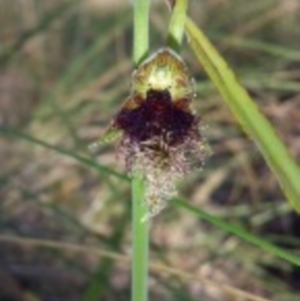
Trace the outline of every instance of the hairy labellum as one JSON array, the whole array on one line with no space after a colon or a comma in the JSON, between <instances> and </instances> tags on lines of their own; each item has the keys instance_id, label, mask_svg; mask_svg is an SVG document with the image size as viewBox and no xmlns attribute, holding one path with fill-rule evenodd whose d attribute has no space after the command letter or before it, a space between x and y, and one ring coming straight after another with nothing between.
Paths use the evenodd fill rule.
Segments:
<instances>
[{"instance_id":1,"label":"hairy labellum","mask_svg":"<svg viewBox=\"0 0 300 301\"><path fill-rule=\"evenodd\" d=\"M159 91L151 89L147 91L146 97L139 106L133 109L126 109L126 107L116 116L115 123L117 127L121 129L134 141L144 142L159 137L161 141L169 146L175 146L183 142L184 139L191 129L198 122L195 117L190 111L182 109L181 105L187 101L183 99L179 102L174 103L168 90Z\"/></svg>"},{"instance_id":2,"label":"hairy labellum","mask_svg":"<svg viewBox=\"0 0 300 301\"><path fill-rule=\"evenodd\" d=\"M155 215L166 205L168 200L176 195L176 182L200 162L202 162L207 154L204 138L200 130L199 118L194 115L191 104L194 94L192 81L185 65L179 56L169 49L163 49L144 62L133 74L131 94L121 109L117 114L107 132L106 137L121 135L120 152L124 156L127 168L131 173L138 172L142 174L146 180L146 203L149 208L149 216Z\"/></svg>"}]
</instances>

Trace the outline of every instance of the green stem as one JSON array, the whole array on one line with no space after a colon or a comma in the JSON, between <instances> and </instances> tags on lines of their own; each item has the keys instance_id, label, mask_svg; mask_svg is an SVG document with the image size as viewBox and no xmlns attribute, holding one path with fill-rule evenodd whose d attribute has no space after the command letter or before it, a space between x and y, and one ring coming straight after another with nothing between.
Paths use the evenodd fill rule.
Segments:
<instances>
[{"instance_id":1,"label":"green stem","mask_svg":"<svg viewBox=\"0 0 300 301\"><path fill-rule=\"evenodd\" d=\"M133 44L133 61L136 68L142 60L147 56L149 48L149 20L150 0L134 0L134 21Z\"/></svg>"},{"instance_id":2,"label":"green stem","mask_svg":"<svg viewBox=\"0 0 300 301\"><path fill-rule=\"evenodd\" d=\"M148 212L148 208L144 202L145 188L145 183L143 178L138 175L134 175L132 182L132 223L133 239L132 262L132 292L131 301L148 301L148 261L149 239L149 220L144 218Z\"/></svg>"},{"instance_id":3,"label":"green stem","mask_svg":"<svg viewBox=\"0 0 300 301\"><path fill-rule=\"evenodd\" d=\"M132 250L132 268L131 301L148 301L148 274L149 230L149 220L144 218L148 214L148 209L145 203L145 190L146 186L145 181L141 174L133 174L132 185L132 231L133 235ZM139 65L143 59L147 56L149 47L149 18L150 0L134 0L134 24L133 47L133 61L135 68Z\"/></svg>"},{"instance_id":4,"label":"green stem","mask_svg":"<svg viewBox=\"0 0 300 301\"><path fill-rule=\"evenodd\" d=\"M175 3L173 10L169 27L168 35L168 39L167 43L170 48L179 53L181 47L184 34L186 17L187 11L187 4L188 0L176 0Z\"/></svg>"}]
</instances>

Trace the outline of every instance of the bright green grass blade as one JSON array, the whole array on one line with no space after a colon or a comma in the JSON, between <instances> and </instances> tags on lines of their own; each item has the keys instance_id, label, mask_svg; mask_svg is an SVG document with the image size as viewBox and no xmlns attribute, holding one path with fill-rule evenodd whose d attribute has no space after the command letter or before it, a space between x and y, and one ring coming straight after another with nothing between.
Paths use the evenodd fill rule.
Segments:
<instances>
[{"instance_id":1,"label":"bright green grass blade","mask_svg":"<svg viewBox=\"0 0 300 301\"><path fill-rule=\"evenodd\" d=\"M217 217L211 215L205 212L200 209L193 206L188 203L178 199L175 199L171 202L195 214L206 221L222 229L239 237L248 242L261 248L262 249L271 253L274 255L286 260L287 261L300 267L300 257L297 256L268 242L266 239L262 239L250 233L238 226L227 222Z\"/></svg>"},{"instance_id":2,"label":"bright green grass blade","mask_svg":"<svg viewBox=\"0 0 300 301\"><path fill-rule=\"evenodd\" d=\"M187 10L188 2L187 0L177 0L173 9L169 27L168 36L168 41L167 43L170 48L177 52L179 52L181 47L184 34L184 25L185 23Z\"/></svg>"},{"instance_id":3,"label":"bright green grass blade","mask_svg":"<svg viewBox=\"0 0 300 301\"><path fill-rule=\"evenodd\" d=\"M243 87L239 83L233 73L224 60L202 32L197 27L189 18L186 22L186 30L189 36L191 46L198 60L218 89L226 102L243 128L250 137L254 139L275 175L276 175L283 190L290 203L296 211L300 212L300 172L299 168L289 154L286 148L275 132L268 120L261 114L254 102Z\"/></svg>"}]
</instances>

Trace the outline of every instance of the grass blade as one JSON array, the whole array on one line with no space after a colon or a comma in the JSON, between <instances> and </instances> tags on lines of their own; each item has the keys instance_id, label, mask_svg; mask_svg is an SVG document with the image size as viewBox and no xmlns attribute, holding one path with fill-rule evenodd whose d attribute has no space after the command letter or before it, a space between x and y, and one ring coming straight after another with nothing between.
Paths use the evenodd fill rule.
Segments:
<instances>
[{"instance_id":1,"label":"grass blade","mask_svg":"<svg viewBox=\"0 0 300 301\"><path fill-rule=\"evenodd\" d=\"M168 33L168 41L167 43L170 48L179 53L181 47L184 34L184 25L185 23L187 10L188 2L187 0L177 0L173 9Z\"/></svg>"},{"instance_id":2,"label":"grass blade","mask_svg":"<svg viewBox=\"0 0 300 301\"><path fill-rule=\"evenodd\" d=\"M300 172L299 168L289 154L286 148L275 132L268 120L261 114L254 102L243 87L239 83L230 69L224 60L202 32L189 18L186 22L186 30L190 39L190 44L198 60L201 64L222 95L226 103L230 108L241 125L246 132L257 144L261 152L267 161L273 172L277 177L280 184L284 192L290 203L297 212L300 212L300 187L299 183L300 177Z\"/></svg>"},{"instance_id":3,"label":"grass blade","mask_svg":"<svg viewBox=\"0 0 300 301\"><path fill-rule=\"evenodd\" d=\"M118 178L124 180L130 180L125 175L117 172L105 166L101 165L95 161L87 157L82 156L72 152L50 144L37 138L33 137L28 134L23 133L15 130L11 128L4 127L0 127L0 134L10 137L18 138L37 145L56 151L56 152L72 158L85 165L93 168L99 171L100 172L105 173L116 176Z\"/></svg>"},{"instance_id":4,"label":"grass blade","mask_svg":"<svg viewBox=\"0 0 300 301\"><path fill-rule=\"evenodd\" d=\"M171 201L176 205L181 207L193 213L198 216L202 219L226 231L235 235L252 244L257 246L261 249L269 252L276 256L281 258L295 265L300 266L300 257L297 256L268 242L267 240L260 238L250 233L238 226L227 222L217 217L211 215L207 213L200 209L193 206L188 203L178 199L175 199Z\"/></svg>"}]
</instances>

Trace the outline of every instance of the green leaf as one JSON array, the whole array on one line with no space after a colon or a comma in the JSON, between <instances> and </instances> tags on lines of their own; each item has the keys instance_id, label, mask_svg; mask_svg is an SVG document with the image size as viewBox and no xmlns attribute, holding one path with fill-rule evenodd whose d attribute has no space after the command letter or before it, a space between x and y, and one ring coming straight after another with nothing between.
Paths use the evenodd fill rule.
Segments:
<instances>
[{"instance_id":1,"label":"green leaf","mask_svg":"<svg viewBox=\"0 0 300 301\"><path fill-rule=\"evenodd\" d=\"M85 165L95 169L101 173L104 173L112 175L120 179L128 181L130 179L125 175L117 172L109 168L98 163L94 160L90 158L83 156L77 154L71 151L66 150L57 146L52 145L44 141L34 137L28 134L24 133L18 131L13 128L5 127L0 127L0 134L3 135L14 138L21 139L30 143L35 144L54 151L61 154L76 160L81 163Z\"/></svg>"},{"instance_id":2,"label":"green leaf","mask_svg":"<svg viewBox=\"0 0 300 301\"><path fill-rule=\"evenodd\" d=\"M300 172L299 168L288 152L285 146L275 132L272 126L259 110L254 102L243 87L239 83L234 74L225 61L209 41L201 30L189 19L186 20L186 28L189 38L191 47L200 63L218 89L226 103L229 107L244 130L257 144L260 150L273 172L276 176L284 192L290 203L297 212L300 212Z\"/></svg>"},{"instance_id":3,"label":"green leaf","mask_svg":"<svg viewBox=\"0 0 300 301\"><path fill-rule=\"evenodd\" d=\"M184 27L186 19L186 17L188 2L187 0L177 0L173 9L168 32L168 46L176 52L179 52L182 42L184 34Z\"/></svg>"},{"instance_id":4,"label":"green leaf","mask_svg":"<svg viewBox=\"0 0 300 301\"><path fill-rule=\"evenodd\" d=\"M202 219L222 229L239 237L248 242L261 248L261 249L269 252L276 256L286 260L287 261L300 267L300 257L295 255L292 253L278 247L270 243L265 239L260 238L248 232L239 226L229 223L217 217L211 215L198 208L195 207L186 202L178 199L171 200L174 204L194 213Z\"/></svg>"},{"instance_id":5,"label":"green leaf","mask_svg":"<svg viewBox=\"0 0 300 301\"><path fill-rule=\"evenodd\" d=\"M93 142L89 147L92 151L95 147L96 148L101 145L112 142L121 137L122 133L123 133L122 130L119 129L113 126L110 126L97 141Z\"/></svg>"}]
</instances>

